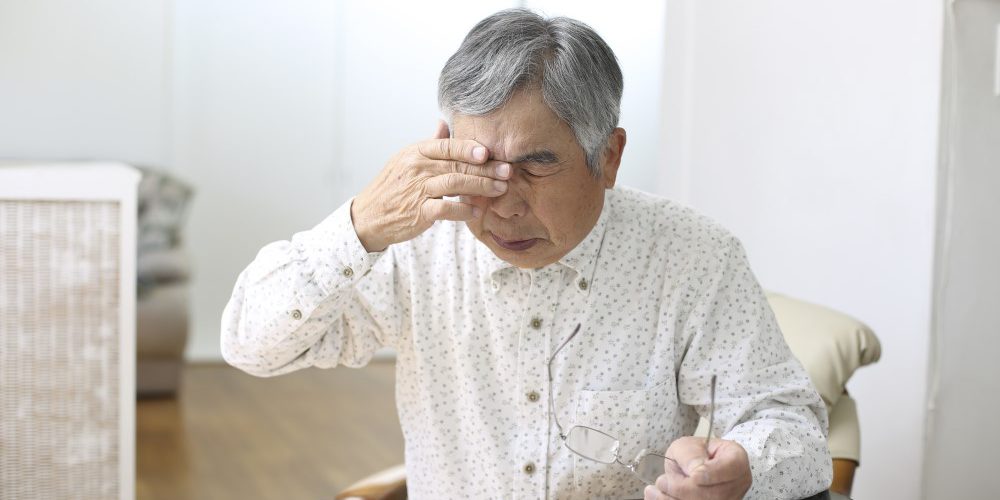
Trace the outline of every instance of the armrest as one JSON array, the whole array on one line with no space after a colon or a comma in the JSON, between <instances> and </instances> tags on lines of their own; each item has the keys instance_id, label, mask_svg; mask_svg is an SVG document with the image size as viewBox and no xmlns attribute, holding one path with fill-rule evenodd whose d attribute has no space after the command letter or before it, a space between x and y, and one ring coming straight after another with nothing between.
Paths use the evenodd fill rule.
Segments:
<instances>
[{"instance_id":1,"label":"armrest","mask_svg":"<svg viewBox=\"0 0 1000 500\"><path fill-rule=\"evenodd\" d=\"M367 477L353 484L338 494L334 499L338 500L403 500L407 498L405 465L399 465Z\"/></svg>"},{"instance_id":2,"label":"armrest","mask_svg":"<svg viewBox=\"0 0 1000 500\"><path fill-rule=\"evenodd\" d=\"M828 441L832 458L852 461L858 464L860 463L860 426L855 401L845 392L830 411L830 421Z\"/></svg>"}]
</instances>

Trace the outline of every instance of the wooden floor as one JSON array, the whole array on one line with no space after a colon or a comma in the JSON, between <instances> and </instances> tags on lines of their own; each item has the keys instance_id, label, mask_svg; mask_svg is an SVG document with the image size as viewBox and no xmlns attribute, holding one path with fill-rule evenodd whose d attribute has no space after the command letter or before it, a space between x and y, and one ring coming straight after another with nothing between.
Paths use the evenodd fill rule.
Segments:
<instances>
[{"instance_id":1,"label":"wooden floor","mask_svg":"<svg viewBox=\"0 0 1000 500\"><path fill-rule=\"evenodd\" d=\"M375 362L361 369L306 370L274 378L256 378L224 365L192 365L185 368L178 399L140 399L137 409L137 496L138 500L313 499L332 499L338 490L370 473L403 462L403 445L393 398L394 366L391 362Z\"/></svg>"}]
</instances>

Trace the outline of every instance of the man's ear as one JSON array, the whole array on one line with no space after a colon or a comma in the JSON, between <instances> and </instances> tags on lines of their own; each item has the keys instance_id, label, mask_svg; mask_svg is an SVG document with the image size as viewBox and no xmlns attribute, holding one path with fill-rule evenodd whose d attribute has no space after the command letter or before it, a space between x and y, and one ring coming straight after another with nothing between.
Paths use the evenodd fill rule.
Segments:
<instances>
[{"instance_id":1,"label":"man's ear","mask_svg":"<svg viewBox=\"0 0 1000 500\"><path fill-rule=\"evenodd\" d=\"M616 127L609 136L607 148L604 156L602 168L602 179L607 190L614 187L624 148L626 144L626 131L622 128Z\"/></svg>"}]
</instances>

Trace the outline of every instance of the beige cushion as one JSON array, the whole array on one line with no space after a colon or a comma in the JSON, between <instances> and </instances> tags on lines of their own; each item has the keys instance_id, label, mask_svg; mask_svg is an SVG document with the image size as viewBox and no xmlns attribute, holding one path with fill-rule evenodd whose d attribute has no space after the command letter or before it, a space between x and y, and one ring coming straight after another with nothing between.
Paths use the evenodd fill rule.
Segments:
<instances>
[{"instance_id":1,"label":"beige cushion","mask_svg":"<svg viewBox=\"0 0 1000 500\"><path fill-rule=\"evenodd\" d=\"M880 344L871 329L856 319L834 310L774 293L768 293L767 297L788 345L793 353L806 369L814 385L827 406L830 423L828 441L832 458L847 459L860 463L860 431L855 401L846 393L845 385L857 368L877 361L880 356ZM704 436L707 431L707 422L703 418L695 432L695 436Z\"/></svg>"},{"instance_id":2,"label":"beige cushion","mask_svg":"<svg viewBox=\"0 0 1000 500\"><path fill-rule=\"evenodd\" d=\"M845 385L857 368L877 361L880 356L880 343L869 327L854 318L828 308L791 298L780 294L768 293L767 297L788 345L807 371L814 385L830 411L844 392Z\"/></svg>"}]
</instances>

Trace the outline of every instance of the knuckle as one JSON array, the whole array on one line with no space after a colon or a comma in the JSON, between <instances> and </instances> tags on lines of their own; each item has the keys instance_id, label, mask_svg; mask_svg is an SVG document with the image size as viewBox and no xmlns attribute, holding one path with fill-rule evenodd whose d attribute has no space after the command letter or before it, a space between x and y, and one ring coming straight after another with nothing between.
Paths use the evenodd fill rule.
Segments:
<instances>
[{"instance_id":1,"label":"knuckle","mask_svg":"<svg viewBox=\"0 0 1000 500\"><path fill-rule=\"evenodd\" d=\"M438 205L431 202L428 200L422 204L421 209L422 214L426 220L434 220L438 218L440 209Z\"/></svg>"},{"instance_id":2,"label":"knuckle","mask_svg":"<svg viewBox=\"0 0 1000 500\"><path fill-rule=\"evenodd\" d=\"M460 189L462 184L461 179L462 179L461 174L456 173L452 173L445 176L445 186L448 191L452 192L456 191Z\"/></svg>"},{"instance_id":3,"label":"knuckle","mask_svg":"<svg viewBox=\"0 0 1000 500\"><path fill-rule=\"evenodd\" d=\"M419 158L419 157L426 158L431 156L430 152L431 150L430 148L432 143L430 141L426 141L415 144L414 147L408 148L404 151L407 153Z\"/></svg>"}]
</instances>

